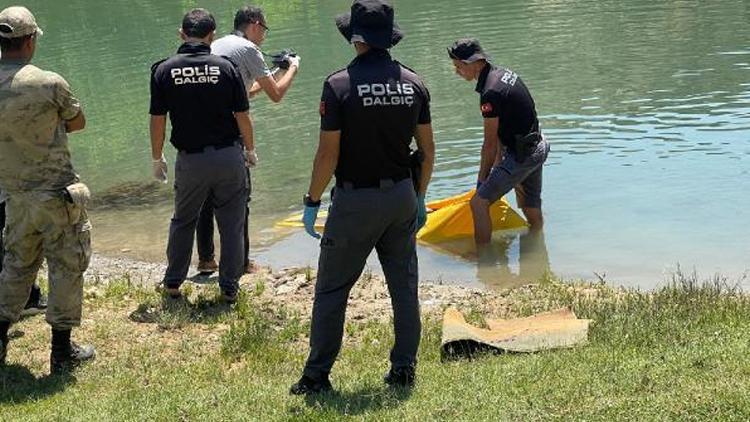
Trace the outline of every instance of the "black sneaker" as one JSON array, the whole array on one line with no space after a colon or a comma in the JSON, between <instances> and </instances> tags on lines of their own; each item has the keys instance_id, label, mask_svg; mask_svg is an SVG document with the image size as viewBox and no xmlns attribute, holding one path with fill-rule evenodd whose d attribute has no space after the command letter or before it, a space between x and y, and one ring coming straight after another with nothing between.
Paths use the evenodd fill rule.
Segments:
<instances>
[{"instance_id":1,"label":"black sneaker","mask_svg":"<svg viewBox=\"0 0 750 422\"><path fill-rule=\"evenodd\" d=\"M74 369L86 361L93 360L96 355L95 348L91 345L80 346L73 342L71 342L67 350L57 350L53 349L50 359L51 373L54 374L66 373Z\"/></svg>"},{"instance_id":2,"label":"black sneaker","mask_svg":"<svg viewBox=\"0 0 750 422\"><path fill-rule=\"evenodd\" d=\"M391 368L389 372L385 375L384 380L385 383L393 387L405 387L409 388L414 386L416 376L415 373L415 368L411 366L406 367L396 368Z\"/></svg>"},{"instance_id":3,"label":"black sneaker","mask_svg":"<svg viewBox=\"0 0 750 422\"><path fill-rule=\"evenodd\" d=\"M47 308L47 301L46 297L42 293L40 287L35 285L32 289L28 300L22 312L21 311L21 316L32 316L40 314L45 312Z\"/></svg>"},{"instance_id":4,"label":"black sneaker","mask_svg":"<svg viewBox=\"0 0 750 422\"><path fill-rule=\"evenodd\" d=\"M303 375L298 382L291 386L290 390L290 394L295 395L304 395L317 394L332 390L332 386L327 376L326 376L320 380L315 380L307 376Z\"/></svg>"}]
</instances>

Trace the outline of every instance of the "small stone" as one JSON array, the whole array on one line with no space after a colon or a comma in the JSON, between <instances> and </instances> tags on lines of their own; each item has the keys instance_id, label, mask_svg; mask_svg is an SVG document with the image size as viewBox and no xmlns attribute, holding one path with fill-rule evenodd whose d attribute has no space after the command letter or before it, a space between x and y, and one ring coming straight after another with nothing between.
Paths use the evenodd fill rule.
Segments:
<instances>
[{"instance_id":1,"label":"small stone","mask_svg":"<svg viewBox=\"0 0 750 422\"><path fill-rule=\"evenodd\" d=\"M282 285L276 289L276 295L285 295L294 292L296 289L296 287L292 285L288 284L283 284L285 285Z\"/></svg>"}]
</instances>

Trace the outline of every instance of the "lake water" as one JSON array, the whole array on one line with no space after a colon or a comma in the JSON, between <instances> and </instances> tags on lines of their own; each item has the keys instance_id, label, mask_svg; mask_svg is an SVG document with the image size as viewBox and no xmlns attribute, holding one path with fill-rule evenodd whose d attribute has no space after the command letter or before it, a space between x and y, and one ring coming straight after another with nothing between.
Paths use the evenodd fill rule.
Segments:
<instances>
[{"instance_id":1,"label":"lake water","mask_svg":"<svg viewBox=\"0 0 750 422\"><path fill-rule=\"evenodd\" d=\"M398 20L407 35L392 55L422 74L432 94L437 148L437 164L429 200L468 190L475 181L482 135L482 123L474 86L456 77L444 50L456 37L477 36L497 63L517 71L534 94L541 122L553 148L545 169L544 206L546 226L544 243L512 233L495 239L497 255L491 264L478 266L475 259L428 247L419 248L423 278L450 282L499 286L517 283L524 264L538 267L548 262L553 272L567 278L605 279L616 284L650 287L663 283L678 266L706 277L719 273L737 282L750 268L750 2L744 0L702 1L522 0L394 1ZM170 187L149 188L148 93L149 68L153 62L172 54L179 44L176 34L183 12L195 6L207 7L218 18L220 35L229 32L234 13L242 1L114 0L25 0L46 33L39 43L35 64L66 76L83 103L90 123L85 133L71 137L76 168L100 199L93 213L96 251L145 259L164 259L167 228L171 212ZM354 53L337 32L332 17L348 9L349 0L272 0L256 2L265 8L271 32L264 48L269 52L292 46L302 57L302 70L281 105L262 98L253 102L260 165L253 174L254 194L252 214L253 254L257 260L276 266L316 264L317 243L299 232L273 230L273 222L298 210L307 187L318 134L318 104L323 78L348 63ZM169 149L168 160L174 164L174 151ZM16 2L0 0L0 8Z\"/></svg>"}]
</instances>

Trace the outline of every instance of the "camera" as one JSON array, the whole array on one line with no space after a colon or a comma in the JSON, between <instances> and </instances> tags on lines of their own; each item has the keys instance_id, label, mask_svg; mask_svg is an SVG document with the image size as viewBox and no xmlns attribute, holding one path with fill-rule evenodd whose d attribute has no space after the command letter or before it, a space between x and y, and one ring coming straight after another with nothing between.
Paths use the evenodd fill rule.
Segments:
<instances>
[{"instance_id":1,"label":"camera","mask_svg":"<svg viewBox=\"0 0 750 422\"><path fill-rule=\"evenodd\" d=\"M289 69L290 65L290 57L296 57L297 55L295 51L291 49L286 49L274 54L270 54L271 61L274 66L285 70Z\"/></svg>"}]
</instances>

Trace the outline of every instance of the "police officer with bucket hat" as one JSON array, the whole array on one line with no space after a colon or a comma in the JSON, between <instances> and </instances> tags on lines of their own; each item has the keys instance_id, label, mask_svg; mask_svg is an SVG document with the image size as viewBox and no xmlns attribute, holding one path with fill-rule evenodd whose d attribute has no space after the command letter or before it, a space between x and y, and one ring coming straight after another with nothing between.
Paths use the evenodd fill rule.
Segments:
<instances>
[{"instance_id":1,"label":"police officer with bucket hat","mask_svg":"<svg viewBox=\"0 0 750 422\"><path fill-rule=\"evenodd\" d=\"M314 227L323 192L335 172L336 182L329 214L321 242L310 338L310 352L301 379L291 387L291 394L310 394L332 389L328 376L341 347L346 308L349 292L361 274L368 256L374 248L382 265L393 306L395 342L390 355L391 368L384 380L390 385L411 386L415 379L416 356L421 332L418 296L418 269L415 234L426 221L424 199L434 164L434 147L429 104L429 94L419 75L392 59L388 50L400 41L404 35L394 21L393 7L381 0L355 0L350 13L336 18L338 29L355 47L357 56L346 68L329 76L325 82L320 106L321 132L309 190L304 199L305 210L303 220L308 233L319 239ZM411 179L410 147L413 137L424 158L417 192Z\"/></svg>"}]
</instances>

